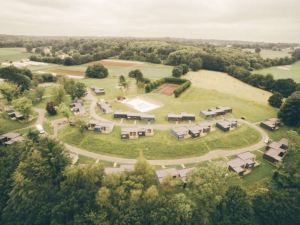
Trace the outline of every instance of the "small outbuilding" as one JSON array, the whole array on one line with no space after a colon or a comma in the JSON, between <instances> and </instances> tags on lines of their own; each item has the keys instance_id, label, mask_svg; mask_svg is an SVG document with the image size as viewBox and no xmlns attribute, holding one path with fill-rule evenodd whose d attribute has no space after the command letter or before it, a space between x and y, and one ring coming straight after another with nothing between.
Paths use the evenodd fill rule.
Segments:
<instances>
[{"instance_id":1,"label":"small outbuilding","mask_svg":"<svg viewBox=\"0 0 300 225\"><path fill-rule=\"evenodd\" d=\"M271 118L267 120L260 123L260 126L271 131L273 131L279 129L280 124L280 122L281 124L280 119L276 118Z\"/></svg>"},{"instance_id":2,"label":"small outbuilding","mask_svg":"<svg viewBox=\"0 0 300 225\"><path fill-rule=\"evenodd\" d=\"M284 138L279 141L270 143L266 148L268 150L264 153L263 158L267 160L272 163L277 163L281 161L287 152L288 148L288 139Z\"/></svg>"},{"instance_id":3,"label":"small outbuilding","mask_svg":"<svg viewBox=\"0 0 300 225\"><path fill-rule=\"evenodd\" d=\"M179 140L181 140L189 137L189 129L186 127L176 127L172 129L171 132L173 135L174 136Z\"/></svg>"},{"instance_id":4,"label":"small outbuilding","mask_svg":"<svg viewBox=\"0 0 300 225\"><path fill-rule=\"evenodd\" d=\"M0 135L0 144L3 145L9 145L19 142L24 141L24 139L21 135L21 134L13 132L8 132L10 133L7 133Z\"/></svg>"}]
</instances>

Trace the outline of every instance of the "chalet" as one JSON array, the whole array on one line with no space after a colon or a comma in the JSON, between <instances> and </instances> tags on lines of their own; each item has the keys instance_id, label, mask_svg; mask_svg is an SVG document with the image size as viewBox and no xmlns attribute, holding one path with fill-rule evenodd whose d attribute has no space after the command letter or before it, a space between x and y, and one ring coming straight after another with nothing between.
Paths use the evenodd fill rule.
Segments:
<instances>
[{"instance_id":1,"label":"chalet","mask_svg":"<svg viewBox=\"0 0 300 225\"><path fill-rule=\"evenodd\" d=\"M83 105L83 101L81 100L74 100L70 105L71 111L75 114L83 114L85 111L85 109Z\"/></svg>"},{"instance_id":2,"label":"chalet","mask_svg":"<svg viewBox=\"0 0 300 225\"><path fill-rule=\"evenodd\" d=\"M184 169L179 170L175 168L168 168L166 169L157 170L156 172L156 176L160 184L166 177L171 177L175 179L177 178L181 179L185 184L187 180L187 175L194 170L194 168L190 168Z\"/></svg>"},{"instance_id":3,"label":"chalet","mask_svg":"<svg viewBox=\"0 0 300 225\"><path fill-rule=\"evenodd\" d=\"M266 129L273 131L273 130L277 130L279 128L280 124L280 119L276 118L271 118L267 120L260 123L260 126Z\"/></svg>"},{"instance_id":4,"label":"chalet","mask_svg":"<svg viewBox=\"0 0 300 225\"><path fill-rule=\"evenodd\" d=\"M226 132L231 130L237 127L238 123L236 119L230 119L232 120L228 120L220 121L216 123L216 127L217 127L223 131L225 131Z\"/></svg>"},{"instance_id":5,"label":"chalet","mask_svg":"<svg viewBox=\"0 0 300 225\"><path fill-rule=\"evenodd\" d=\"M7 112L8 117L13 120L23 120L25 119L24 115L19 112L12 110L11 110Z\"/></svg>"},{"instance_id":6,"label":"chalet","mask_svg":"<svg viewBox=\"0 0 300 225\"><path fill-rule=\"evenodd\" d=\"M245 153L238 154L236 158L232 160L231 160L227 163L228 167L229 170L235 172L240 175L244 175L246 171L250 173L250 169L254 168L254 167L259 164L255 161L256 156L253 154L249 152L243 152Z\"/></svg>"},{"instance_id":7,"label":"chalet","mask_svg":"<svg viewBox=\"0 0 300 225\"><path fill-rule=\"evenodd\" d=\"M95 86L92 86L90 87L93 92L97 95L104 95L105 93L105 92L104 88L99 87Z\"/></svg>"},{"instance_id":8,"label":"chalet","mask_svg":"<svg viewBox=\"0 0 300 225\"><path fill-rule=\"evenodd\" d=\"M211 125L209 123L203 122L205 123L202 123L198 125L194 125L190 127L189 128L189 133L192 138L195 138L206 135L208 133L211 131Z\"/></svg>"},{"instance_id":9,"label":"chalet","mask_svg":"<svg viewBox=\"0 0 300 225\"><path fill-rule=\"evenodd\" d=\"M188 113L184 112L178 114L172 113L168 113L167 118L168 121L195 121L195 115L193 114Z\"/></svg>"},{"instance_id":10,"label":"chalet","mask_svg":"<svg viewBox=\"0 0 300 225\"><path fill-rule=\"evenodd\" d=\"M113 129L114 126L113 123L107 122L94 121L90 121L87 125L87 128L90 130L92 130L96 132L103 133L111 133Z\"/></svg>"},{"instance_id":11,"label":"chalet","mask_svg":"<svg viewBox=\"0 0 300 225\"><path fill-rule=\"evenodd\" d=\"M0 144L3 145L9 145L19 142L23 141L25 139L20 135L22 134L11 132L1 135L0 136Z\"/></svg>"},{"instance_id":12,"label":"chalet","mask_svg":"<svg viewBox=\"0 0 300 225\"><path fill-rule=\"evenodd\" d=\"M103 100L101 100L97 102L97 105L103 113L108 114L113 112L111 105L107 102Z\"/></svg>"},{"instance_id":13,"label":"chalet","mask_svg":"<svg viewBox=\"0 0 300 225\"><path fill-rule=\"evenodd\" d=\"M207 110L201 111L200 114L201 115L205 118L212 118L217 116L224 115L228 113L232 113L232 108L228 107L220 106L219 107L211 108Z\"/></svg>"},{"instance_id":14,"label":"chalet","mask_svg":"<svg viewBox=\"0 0 300 225\"><path fill-rule=\"evenodd\" d=\"M114 118L123 118L127 119L127 113L125 112L119 111L115 111L114 114Z\"/></svg>"},{"instance_id":15,"label":"chalet","mask_svg":"<svg viewBox=\"0 0 300 225\"><path fill-rule=\"evenodd\" d=\"M266 148L268 150L264 153L263 158L273 163L281 162L286 153L288 149L288 139L284 138L278 142L274 142L270 143Z\"/></svg>"},{"instance_id":16,"label":"chalet","mask_svg":"<svg viewBox=\"0 0 300 225\"><path fill-rule=\"evenodd\" d=\"M137 113L133 112L129 112L115 111L114 114L114 118L122 118L130 120L138 120L151 122L155 121L155 116L153 115Z\"/></svg>"},{"instance_id":17,"label":"chalet","mask_svg":"<svg viewBox=\"0 0 300 225\"><path fill-rule=\"evenodd\" d=\"M171 130L172 135L176 137L179 140L185 139L189 137L189 129L186 127L176 127Z\"/></svg>"},{"instance_id":18,"label":"chalet","mask_svg":"<svg viewBox=\"0 0 300 225\"><path fill-rule=\"evenodd\" d=\"M122 127L121 130L121 139L138 139L140 137L149 136L153 136L154 134L154 129L150 127Z\"/></svg>"}]
</instances>

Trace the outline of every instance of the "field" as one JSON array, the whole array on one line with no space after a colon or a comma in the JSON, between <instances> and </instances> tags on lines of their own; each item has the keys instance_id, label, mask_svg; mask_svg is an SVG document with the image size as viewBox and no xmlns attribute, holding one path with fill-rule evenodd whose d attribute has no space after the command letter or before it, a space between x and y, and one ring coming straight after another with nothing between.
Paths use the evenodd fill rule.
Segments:
<instances>
[{"instance_id":1,"label":"field","mask_svg":"<svg viewBox=\"0 0 300 225\"><path fill-rule=\"evenodd\" d=\"M0 113L0 134L11 131L16 130L23 129L34 124L35 120L35 119L29 122L21 122L15 121L8 119L4 118Z\"/></svg>"},{"instance_id":2,"label":"field","mask_svg":"<svg viewBox=\"0 0 300 225\"><path fill-rule=\"evenodd\" d=\"M28 58L33 53L27 53L25 49L26 48L0 48L0 63L3 62L16 61Z\"/></svg>"},{"instance_id":3,"label":"field","mask_svg":"<svg viewBox=\"0 0 300 225\"><path fill-rule=\"evenodd\" d=\"M265 74L271 74L273 75L275 79L288 78L294 79L296 82L300 82L300 61L297 62L291 65L285 66L280 66L272 67L260 70L257 70L252 73L255 73L267 75Z\"/></svg>"},{"instance_id":4,"label":"field","mask_svg":"<svg viewBox=\"0 0 300 225\"><path fill-rule=\"evenodd\" d=\"M266 49L262 49L260 53L260 56L265 59L268 58L274 59L277 58L282 58L288 56L290 56L289 50L275 51L276 50ZM249 51L254 53L256 51L253 49L244 49L245 51Z\"/></svg>"},{"instance_id":5,"label":"field","mask_svg":"<svg viewBox=\"0 0 300 225\"><path fill-rule=\"evenodd\" d=\"M196 139L189 139L181 141L176 140L170 133L170 131L155 131L155 135L152 137L146 137L135 140L120 140L120 127L115 127L113 132L107 135L103 134L98 134L91 131L87 131L82 134L80 133L79 129L68 126L63 129L59 132L59 138L63 141L70 144L96 152L105 154L121 156L131 158L137 158L141 150L147 159L170 159L195 156L204 154L211 150L220 148L229 149L234 149L247 146L252 144L258 142L260 138L260 134L255 130L246 125L243 125L238 128L230 132L226 133L217 130L204 137Z\"/></svg>"}]
</instances>

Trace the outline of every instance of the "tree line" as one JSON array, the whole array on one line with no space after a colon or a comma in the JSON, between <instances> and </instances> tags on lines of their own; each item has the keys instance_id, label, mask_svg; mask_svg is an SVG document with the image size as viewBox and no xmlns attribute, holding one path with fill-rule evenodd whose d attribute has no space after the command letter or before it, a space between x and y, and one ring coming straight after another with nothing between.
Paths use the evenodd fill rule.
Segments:
<instances>
[{"instance_id":1,"label":"tree line","mask_svg":"<svg viewBox=\"0 0 300 225\"><path fill-rule=\"evenodd\" d=\"M0 147L0 223L4 225L31 225L80 224L97 225L101 224L110 225L149 225L153 224L158 225L242 225L298 225L300 220L299 169L300 157L299 152L300 140L298 135L293 132L289 132L290 148L283 164L275 170L271 183L261 188L257 188L252 191L244 188L236 174L231 174L218 164L210 163L205 163L199 166L189 174L185 184L178 178L168 177L160 185L155 175L154 168L148 164L142 156L137 161L134 171L108 175L104 174L103 166L99 163L78 166L70 164L70 159L63 145L56 141L49 138L39 137L37 133L30 131L26 142L9 147Z\"/></svg>"}]
</instances>

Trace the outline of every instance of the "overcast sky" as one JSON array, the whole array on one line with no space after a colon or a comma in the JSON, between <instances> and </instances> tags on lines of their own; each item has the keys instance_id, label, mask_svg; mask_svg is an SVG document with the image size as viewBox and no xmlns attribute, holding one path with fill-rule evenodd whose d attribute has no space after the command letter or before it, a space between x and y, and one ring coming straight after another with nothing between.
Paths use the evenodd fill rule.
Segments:
<instances>
[{"instance_id":1,"label":"overcast sky","mask_svg":"<svg viewBox=\"0 0 300 225\"><path fill-rule=\"evenodd\" d=\"M239 40L283 42L300 42L300 0L0 0L1 9L0 18L0 33L5 34L48 35L104 36L164 37L172 37Z\"/></svg>"}]
</instances>

